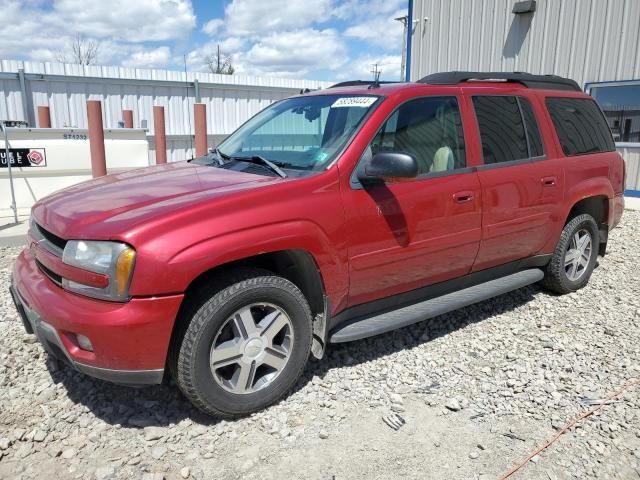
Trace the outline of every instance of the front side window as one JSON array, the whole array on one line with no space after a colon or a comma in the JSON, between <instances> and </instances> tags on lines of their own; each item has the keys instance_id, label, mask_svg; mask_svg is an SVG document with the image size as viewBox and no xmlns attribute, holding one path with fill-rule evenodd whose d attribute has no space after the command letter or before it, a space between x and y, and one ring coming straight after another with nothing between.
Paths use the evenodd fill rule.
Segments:
<instances>
[{"instance_id":1,"label":"front side window","mask_svg":"<svg viewBox=\"0 0 640 480\"><path fill-rule=\"evenodd\" d=\"M610 151L615 150L615 144L610 130L600 109L592 99L586 98L550 98L546 98L546 104L550 114L563 150L565 155L569 156Z\"/></svg>"},{"instance_id":2,"label":"front side window","mask_svg":"<svg viewBox=\"0 0 640 480\"><path fill-rule=\"evenodd\" d=\"M420 175L450 171L466 167L466 160L464 139L461 119L458 103L455 97L423 97L405 103L395 110L381 128L371 143L371 149L373 154L383 151L405 152L414 156L418 163Z\"/></svg>"},{"instance_id":3,"label":"front side window","mask_svg":"<svg viewBox=\"0 0 640 480\"><path fill-rule=\"evenodd\" d=\"M243 125L218 146L218 152L229 163L222 168L238 169L233 160L260 156L284 169L303 171L315 171L323 169L339 154L361 123L366 114L372 109L380 97L371 95L305 95L287 99L274 104L259 113ZM253 164L249 168L254 172L257 166Z\"/></svg>"}]
</instances>

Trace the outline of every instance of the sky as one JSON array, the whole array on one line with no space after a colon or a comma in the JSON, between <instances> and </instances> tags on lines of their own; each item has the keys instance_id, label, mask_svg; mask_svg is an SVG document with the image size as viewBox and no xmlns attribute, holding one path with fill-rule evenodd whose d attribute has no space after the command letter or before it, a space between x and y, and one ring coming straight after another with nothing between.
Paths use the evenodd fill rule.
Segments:
<instances>
[{"instance_id":1,"label":"sky","mask_svg":"<svg viewBox=\"0 0 640 480\"><path fill-rule=\"evenodd\" d=\"M377 63L382 79L397 80L400 76L403 25L393 19L407 14L407 0L0 0L0 59L55 61L69 49L74 38L78 35L99 45L97 64L144 68L183 70L185 54L190 71L208 71L204 58L214 53L219 45L223 53L230 56L236 73L242 74L335 81L349 79L371 79L372 64Z\"/></svg>"}]
</instances>

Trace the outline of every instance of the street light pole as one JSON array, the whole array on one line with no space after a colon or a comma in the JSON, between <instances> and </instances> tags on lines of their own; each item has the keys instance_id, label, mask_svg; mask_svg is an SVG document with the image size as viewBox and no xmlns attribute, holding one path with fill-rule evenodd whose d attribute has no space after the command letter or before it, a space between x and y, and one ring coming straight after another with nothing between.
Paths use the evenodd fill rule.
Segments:
<instances>
[{"instance_id":1,"label":"street light pole","mask_svg":"<svg viewBox=\"0 0 640 480\"><path fill-rule=\"evenodd\" d=\"M400 81L404 80L405 74L406 54L407 36L408 14L400 17L395 18L395 20L401 22L403 25L403 38L402 51L401 70Z\"/></svg>"}]
</instances>

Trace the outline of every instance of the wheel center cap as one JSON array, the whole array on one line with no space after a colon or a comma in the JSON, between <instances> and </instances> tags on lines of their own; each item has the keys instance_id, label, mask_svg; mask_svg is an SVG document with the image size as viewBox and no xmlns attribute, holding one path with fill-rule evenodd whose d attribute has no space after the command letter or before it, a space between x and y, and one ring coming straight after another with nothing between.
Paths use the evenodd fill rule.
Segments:
<instances>
[{"instance_id":1,"label":"wheel center cap","mask_svg":"<svg viewBox=\"0 0 640 480\"><path fill-rule=\"evenodd\" d=\"M262 340L258 338L253 339L248 341L244 349L244 354L250 358L254 358L258 356L263 350L263 344Z\"/></svg>"}]
</instances>

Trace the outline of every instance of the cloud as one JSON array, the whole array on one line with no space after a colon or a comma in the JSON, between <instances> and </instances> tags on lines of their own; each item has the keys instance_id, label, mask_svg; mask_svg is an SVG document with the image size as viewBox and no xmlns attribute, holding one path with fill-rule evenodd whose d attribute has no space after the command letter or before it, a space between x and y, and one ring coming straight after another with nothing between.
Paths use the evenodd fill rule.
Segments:
<instances>
[{"instance_id":1,"label":"cloud","mask_svg":"<svg viewBox=\"0 0 640 480\"><path fill-rule=\"evenodd\" d=\"M399 73L400 54L403 26L392 18L406 14L406 0L227 0L223 18L196 19L192 0L0 0L0 10L3 22L0 31L0 58L18 58L41 61L56 61L59 53L68 51L77 33L99 45L98 63L133 67L182 68L182 52L187 51L187 62L191 70L208 71L204 58L216 52L218 45L223 53L231 56L236 72L241 74L317 78L370 78L371 63L382 63L383 77L395 78Z\"/></svg>"},{"instance_id":2,"label":"cloud","mask_svg":"<svg viewBox=\"0 0 640 480\"><path fill-rule=\"evenodd\" d=\"M255 75L300 76L304 76L313 71L326 69L331 70L336 70L347 62L348 58L346 45L335 30L329 29L321 30L305 29L279 33L273 33L259 40L246 52L241 52L234 55L234 61L238 72Z\"/></svg>"},{"instance_id":3,"label":"cloud","mask_svg":"<svg viewBox=\"0 0 640 480\"><path fill-rule=\"evenodd\" d=\"M126 59L122 61L122 65L127 67L144 68L148 68L161 67L166 65L169 63L171 56L171 52L169 48L164 46L151 50L141 50L133 53Z\"/></svg>"},{"instance_id":4,"label":"cloud","mask_svg":"<svg viewBox=\"0 0 640 480\"><path fill-rule=\"evenodd\" d=\"M402 15L407 14L407 0L343 0L337 1L331 12L334 17L344 20L352 20L365 18L373 14L378 15L388 14L393 11L402 10Z\"/></svg>"},{"instance_id":5,"label":"cloud","mask_svg":"<svg viewBox=\"0 0 640 480\"><path fill-rule=\"evenodd\" d=\"M212 36L218 33L224 25L224 20L220 18L214 18L205 23L202 28L202 31L208 35Z\"/></svg>"},{"instance_id":6,"label":"cloud","mask_svg":"<svg viewBox=\"0 0 640 480\"><path fill-rule=\"evenodd\" d=\"M30 59L46 61L55 59L58 53L67 50L78 33L100 44L99 62L120 61L136 50L143 50L142 43L173 40L187 37L195 25L195 17L190 0L58 0L50 7L39 1L24 2L15 0L0 0L0 11L2 15L2 26L0 30L0 58L26 57Z\"/></svg>"},{"instance_id":7,"label":"cloud","mask_svg":"<svg viewBox=\"0 0 640 480\"><path fill-rule=\"evenodd\" d=\"M328 19L331 13L331 0L262 0L258 1L252 0L233 0L225 9L225 15L227 26L227 31L236 36L258 36L266 33L306 27L310 25L320 23Z\"/></svg>"},{"instance_id":8,"label":"cloud","mask_svg":"<svg viewBox=\"0 0 640 480\"><path fill-rule=\"evenodd\" d=\"M101 0L57 0L49 18L60 27L64 26L67 31L70 25L77 32L97 38L107 38L132 42L160 41L178 38L188 34L195 26L196 20L191 2L187 0L114 0L107 1Z\"/></svg>"},{"instance_id":9,"label":"cloud","mask_svg":"<svg viewBox=\"0 0 640 480\"><path fill-rule=\"evenodd\" d=\"M347 28L344 32L345 36L361 40L373 45L381 47L387 50L399 50L402 43L402 37L404 33L404 29L403 24L395 19L406 13L402 11L397 11L390 15L378 16Z\"/></svg>"}]
</instances>

